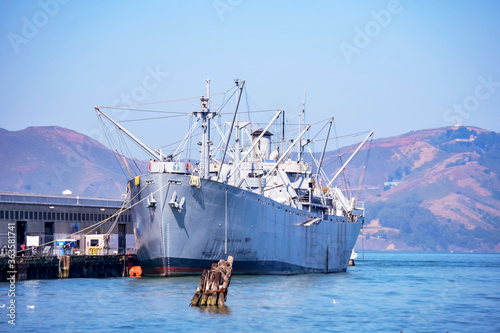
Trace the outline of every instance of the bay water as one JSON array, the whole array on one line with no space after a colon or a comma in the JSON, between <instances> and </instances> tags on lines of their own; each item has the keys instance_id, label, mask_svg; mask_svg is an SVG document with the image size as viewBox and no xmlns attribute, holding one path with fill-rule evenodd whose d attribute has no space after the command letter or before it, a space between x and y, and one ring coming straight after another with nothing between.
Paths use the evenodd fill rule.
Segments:
<instances>
[{"instance_id":1,"label":"bay water","mask_svg":"<svg viewBox=\"0 0 500 333\"><path fill-rule=\"evenodd\" d=\"M289 331L374 332L500 332L500 254L367 252L358 256L355 267L349 267L346 273L281 276L252 276L234 275L228 291L227 308L221 309L190 307L189 303L201 277L74 279L17 281L15 285L15 326L8 324L9 283L0 283L0 331L39 332L165 332L188 331L221 332Z\"/></svg>"}]
</instances>

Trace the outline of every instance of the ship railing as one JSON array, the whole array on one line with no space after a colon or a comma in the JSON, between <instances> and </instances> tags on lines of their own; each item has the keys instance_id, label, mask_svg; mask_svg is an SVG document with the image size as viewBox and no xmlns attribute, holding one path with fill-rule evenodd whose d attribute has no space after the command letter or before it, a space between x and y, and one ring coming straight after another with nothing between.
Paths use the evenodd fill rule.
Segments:
<instances>
[{"instance_id":1,"label":"ship railing","mask_svg":"<svg viewBox=\"0 0 500 333\"><path fill-rule=\"evenodd\" d=\"M310 190L297 189L296 191L298 195L298 201L302 203L311 203L311 195Z\"/></svg>"},{"instance_id":2,"label":"ship railing","mask_svg":"<svg viewBox=\"0 0 500 333\"><path fill-rule=\"evenodd\" d=\"M364 202L360 201L356 201L355 204L354 209L359 210L363 210L365 209L365 205Z\"/></svg>"},{"instance_id":3,"label":"ship railing","mask_svg":"<svg viewBox=\"0 0 500 333\"><path fill-rule=\"evenodd\" d=\"M353 207L352 214L355 216L364 216L364 202L355 202L354 209Z\"/></svg>"}]
</instances>

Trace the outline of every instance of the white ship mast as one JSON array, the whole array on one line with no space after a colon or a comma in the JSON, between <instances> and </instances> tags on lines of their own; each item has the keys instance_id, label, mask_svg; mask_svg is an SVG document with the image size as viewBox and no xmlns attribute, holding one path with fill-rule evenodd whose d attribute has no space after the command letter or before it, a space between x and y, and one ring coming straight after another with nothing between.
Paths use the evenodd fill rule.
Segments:
<instances>
[{"instance_id":1,"label":"white ship mast","mask_svg":"<svg viewBox=\"0 0 500 333\"><path fill-rule=\"evenodd\" d=\"M299 114L299 134L302 130L302 126L305 125L305 112L306 94L306 90L304 90L304 98L302 104L301 102L302 108ZM298 160L299 162L303 160L304 154L304 146L306 146L309 142L310 141L304 139L300 139L300 142L298 146Z\"/></svg>"},{"instance_id":2,"label":"white ship mast","mask_svg":"<svg viewBox=\"0 0 500 333\"><path fill-rule=\"evenodd\" d=\"M198 144L202 146L201 151L200 172L200 176L205 179L209 179L210 169L210 146L213 144L210 139L210 120L214 118L218 114L215 112L210 112L210 79L206 79L207 87L207 91L206 96L202 96L200 99L201 101L201 110L193 113L197 118L197 120L202 120L202 141Z\"/></svg>"}]
</instances>

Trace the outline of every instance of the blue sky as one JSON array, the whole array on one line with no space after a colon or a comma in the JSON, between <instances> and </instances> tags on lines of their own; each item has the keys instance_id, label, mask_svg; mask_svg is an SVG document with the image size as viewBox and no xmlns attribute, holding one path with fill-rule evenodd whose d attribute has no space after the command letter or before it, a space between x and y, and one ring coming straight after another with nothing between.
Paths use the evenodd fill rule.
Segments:
<instances>
[{"instance_id":1,"label":"blue sky","mask_svg":"<svg viewBox=\"0 0 500 333\"><path fill-rule=\"evenodd\" d=\"M96 1L63 0L19 1L2 0L0 4L0 82L1 100L0 127L10 130L19 130L31 126L59 125L103 139L93 106L154 102L201 95L205 92L205 78L212 79L212 92L222 92L232 87L234 78L246 79L246 90L252 101L262 109L285 108L290 122L296 122L300 103L307 88L307 121L311 123L335 115L338 135L374 129L377 137L393 136L414 130L452 125L454 113L456 122L500 132L500 2L496 1L326 1L257 1L235 0L193 1ZM143 123L127 123L137 136L153 147L181 139L187 130L187 119L184 126L168 121L151 125ZM161 110L190 112L196 100L181 106L160 106ZM135 115L110 113L121 120Z\"/></svg>"}]
</instances>

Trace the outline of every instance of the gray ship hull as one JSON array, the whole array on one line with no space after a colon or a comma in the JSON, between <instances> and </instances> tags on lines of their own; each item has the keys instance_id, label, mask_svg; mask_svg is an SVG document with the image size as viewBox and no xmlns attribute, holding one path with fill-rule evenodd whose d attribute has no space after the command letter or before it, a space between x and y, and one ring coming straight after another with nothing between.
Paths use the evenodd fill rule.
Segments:
<instances>
[{"instance_id":1,"label":"gray ship hull","mask_svg":"<svg viewBox=\"0 0 500 333\"><path fill-rule=\"evenodd\" d=\"M190 175L163 173L151 173L129 181L133 217L138 259L145 276L169 276L199 273L213 263L230 255L235 258L234 272L248 274L278 274L325 273L345 271L362 224L362 219L354 219L344 216L323 216L290 207L255 193L217 182L201 179L200 187L190 186ZM184 198L181 209L170 202L179 202ZM152 193L154 200L149 199Z\"/></svg>"}]
</instances>

